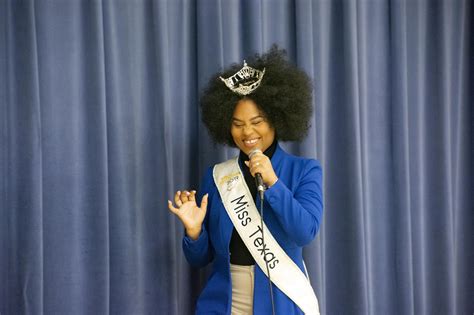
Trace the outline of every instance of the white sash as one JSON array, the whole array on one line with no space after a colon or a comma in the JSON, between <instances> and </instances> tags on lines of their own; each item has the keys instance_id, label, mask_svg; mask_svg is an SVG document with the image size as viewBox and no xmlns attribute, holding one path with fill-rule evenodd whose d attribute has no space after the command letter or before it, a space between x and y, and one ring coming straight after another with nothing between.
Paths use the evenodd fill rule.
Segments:
<instances>
[{"instance_id":1,"label":"white sash","mask_svg":"<svg viewBox=\"0 0 474 315\"><path fill-rule=\"evenodd\" d=\"M238 163L238 157L216 165L213 172L214 180L219 191L222 201L229 216L234 226L251 254L262 271L267 275L265 259L267 261L271 276L271 281L295 303L305 314L320 315L319 310L318 301L309 281L300 269L279 245L265 225L263 229L265 244L263 242L262 235L261 218L250 192L246 184Z\"/></svg>"}]
</instances>

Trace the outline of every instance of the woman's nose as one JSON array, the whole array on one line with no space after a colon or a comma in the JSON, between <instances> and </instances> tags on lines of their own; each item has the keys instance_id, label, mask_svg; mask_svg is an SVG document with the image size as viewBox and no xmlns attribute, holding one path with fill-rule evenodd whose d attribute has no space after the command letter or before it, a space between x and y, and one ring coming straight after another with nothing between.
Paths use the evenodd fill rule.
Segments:
<instances>
[{"instance_id":1,"label":"woman's nose","mask_svg":"<svg viewBox=\"0 0 474 315\"><path fill-rule=\"evenodd\" d=\"M245 125L243 128L243 131L244 135L251 134L253 130L254 129L250 126Z\"/></svg>"}]
</instances>

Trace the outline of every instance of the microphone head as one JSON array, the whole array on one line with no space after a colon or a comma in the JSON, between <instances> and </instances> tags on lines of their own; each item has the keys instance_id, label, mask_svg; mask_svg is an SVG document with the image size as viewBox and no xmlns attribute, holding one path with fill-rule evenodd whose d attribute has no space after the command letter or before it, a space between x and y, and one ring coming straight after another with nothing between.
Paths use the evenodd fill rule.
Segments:
<instances>
[{"instance_id":1,"label":"microphone head","mask_svg":"<svg viewBox=\"0 0 474 315\"><path fill-rule=\"evenodd\" d=\"M251 159L254 155L258 153L262 153L263 152L259 149L255 149L251 151L250 151L248 155L249 158Z\"/></svg>"}]
</instances>

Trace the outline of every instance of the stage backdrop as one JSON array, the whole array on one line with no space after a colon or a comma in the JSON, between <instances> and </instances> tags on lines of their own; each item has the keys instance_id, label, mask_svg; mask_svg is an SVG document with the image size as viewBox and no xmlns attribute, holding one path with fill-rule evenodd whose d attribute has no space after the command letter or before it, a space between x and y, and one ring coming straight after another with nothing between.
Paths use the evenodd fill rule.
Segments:
<instances>
[{"instance_id":1,"label":"stage backdrop","mask_svg":"<svg viewBox=\"0 0 474 315\"><path fill-rule=\"evenodd\" d=\"M206 167L236 154L236 150L213 145L200 120L198 101L200 91L212 73L255 52L265 52L274 42L287 49L289 58L313 77L315 113L308 138L302 144L283 144L292 153L321 160L324 169L325 218L316 240L304 251L311 279L320 301L323 314L414 314L471 315L474 311L474 216L473 201L474 5L471 0L317 1L204 1L83 0L1 0L0 13L0 315L35 314L190 314L208 271L191 270L181 252L182 226L167 210L166 202L177 189L196 188Z\"/></svg>"}]
</instances>

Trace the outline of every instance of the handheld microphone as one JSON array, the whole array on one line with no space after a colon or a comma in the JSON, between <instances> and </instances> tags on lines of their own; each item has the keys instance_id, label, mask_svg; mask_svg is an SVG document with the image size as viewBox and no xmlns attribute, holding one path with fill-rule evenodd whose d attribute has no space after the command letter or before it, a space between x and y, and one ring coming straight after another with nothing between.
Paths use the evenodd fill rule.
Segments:
<instances>
[{"instance_id":1,"label":"handheld microphone","mask_svg":"<svg viewBox=\"0 0 474 315\"><path fill-rule=\"evenodd\" d=\"M257 189L261 199L262 200L264 199L264 195L265 187L263 181L263 179L260 173L256 173L255 176L255 178ZM254 149L249 153L249 157L250 159L257 153L262 153L262 151L258 149Z\"/></svg>"},{"instance_id":2,"label":"handheld microphone","mask_svg":"<svg viewBox=\"0 0 474 315\"><path fill-rule=\"evenodd\" d=\"M263 179L260 173L256 173L255 175L255 179L257 188L260 198L260 209L262 233L262 241L265 246L265 242L263 230L264 226L263 215L263 211L264 195L265 187L263 181ZM275 315L275 309L271 279L270 271L268 263L269 262L265 259L264 258L266 265L266 269L268 277L269 288L272 308L272 314ZM248 155L250 159L257 153L262 153L262 151L258 149L254 149Z\"/></svg>"}]
</instances>

